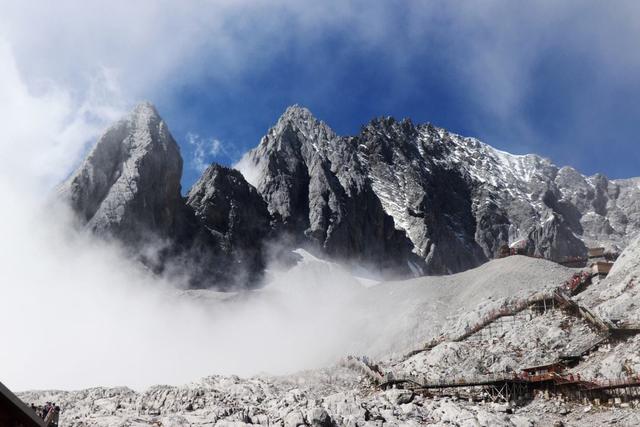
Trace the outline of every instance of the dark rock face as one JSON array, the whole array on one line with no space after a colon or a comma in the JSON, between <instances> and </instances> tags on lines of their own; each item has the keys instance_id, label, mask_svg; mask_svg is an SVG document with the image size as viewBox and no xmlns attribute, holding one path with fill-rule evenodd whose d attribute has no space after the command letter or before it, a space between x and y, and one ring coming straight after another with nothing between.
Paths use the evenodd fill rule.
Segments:
<instances>
[{"instance_id":1,"label":"dark rock face","mask_svg":"<svg viewBox=\"0 0 640 427\"><path fill-rule=\"evenodd\" d=\"M445 243L455 237L462 244L453 249L461 255L466 253L471 262L481 262L483 256L477 253L480 247L485 258L494 258L502 245L524 240L530 254L559 261L586 255L586 246L624 246L640 225L637 219L637 201L640 196L637 180L608 181L604 176L584 177L571 168L558 168L547 160L534 155L517 156L502 152L471 138L464 138L429 125L411 128L408 122L387 121L380 134L393 135L394 129L403 132L404 137L393 137L417 148L421 155L395 159L394 164L395 174L404 165L419 164L424 158L425 175L399 173L404 187L395 185L389 174L378 174L380 193L384 199L386 193L395 195L387 203L397 223L403 225L419 248L424 251L424 236L430 236L430 225L417 222L411 217L416 205L410 195L421 194L418 186L409 184L409 180L421 183L441 180L439 184L426 189L427 194L438 195L438 188L450 187L441 196L455 205L448 212L431 203L430 213L447 219L456 218L452 233L444 238ZM445 265L453 266L453 270L468 268L455 260L447 259ZM398 209L392 203L404 199L409 200L405 209ZM442 266L432 266L429 254L423 252L432 268L442 271ZM447 228L440 224L437 229Z\"/></svg>"},{"instance_id":2,"label":"dark rock face","mask_svg":"<svg viewBox=\"0 0 640 427\"><path fill-rule=\"evenodd\" d=\"M488 260L474 239L476 220L472 211L472 196L470 188L463 175L456 169L433 160L439 147L425 147L420 145L418 129L408 120L397 122L391 118L373 120L354 141L359 149L359 155L372 181L374 190L396 222L396 227L405 230L411 239L417 254L426 260L428 274L440 274L461 271L474 267Z\"/></svg>"},{"instance_id":3,"label":"dark rock face","mask_svg":"<svg viewBox=\"0 0 640 427\"><path fill-rule=\"evenodd\" d=\"M283 231L294 235L299 244L309 243L330 256L343 260L375 265L382 273L408 275L413 271L423 273L424 261L412 252L412 244L404 232L396 228L392 217L386 213L371 184L366 167L361 161L355 141L339 137L325 124L315 119L308 110L295 106L290 107L262 140L257 148L248 153L241 161L239 166L245 175L254 179L253 183L268 204L269 210L282 225Z\"/></svg>"},{"instance_id":4,"label":"dark rock face","mask_svg":"<svg viewBox=\"0 0 640 427\"><path fill-rule=\"evenodd\" d=\"M198 231L201 235L201 251L213 247L219 249L217 254L209 253L209 258L222 255L226 259L224 263L226 276L241 284L258 282L265 265L264 243L271 230L271 218L265 202L253 186L248 184L240 172L213 163L191 189L187 197L187 206L192 209L198 222ZM220 270L221 266L212 263L213 270Z\"/></svg>"}]
</instances>

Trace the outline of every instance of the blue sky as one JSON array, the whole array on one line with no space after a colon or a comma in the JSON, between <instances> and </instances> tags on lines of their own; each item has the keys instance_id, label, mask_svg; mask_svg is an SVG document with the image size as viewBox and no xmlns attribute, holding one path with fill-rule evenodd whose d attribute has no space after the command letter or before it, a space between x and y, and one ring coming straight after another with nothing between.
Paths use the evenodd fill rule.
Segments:
<instances>
[{"instance_id":1,"label":"blue sky","mask_svg":"<svg viewBox=\"0 0 640 427\"><path fill-rule=\"evenodd\" d=\"M184 188L192 185L204 163L215 161L230 165L255 144L289 104L303 104L340 134L354 134L374 116L410 117L415 122L431 122L460 134L474 136L498 148L519 154L532 152L551 158L557 165L571 165L588 175L599 171L616 178L640 175L640 145L638 139L640 111L640 55L637 44L640 37L639 2L542 1L525 3L504 1L451 2L437 1L338 1L316 2L292 1L203 1L180 5L172 2L103 3L102 8L63 1L50 10L16 4L5 15L4 37L30 96L39 96L53 85L69 99L66 121L80 128L97 129L141 99L154 101L181 146L185 162ZM87 148L81 142L93 134L77 131L78 143L68 150L79 159Z\"/></svg>"}]
</instances>

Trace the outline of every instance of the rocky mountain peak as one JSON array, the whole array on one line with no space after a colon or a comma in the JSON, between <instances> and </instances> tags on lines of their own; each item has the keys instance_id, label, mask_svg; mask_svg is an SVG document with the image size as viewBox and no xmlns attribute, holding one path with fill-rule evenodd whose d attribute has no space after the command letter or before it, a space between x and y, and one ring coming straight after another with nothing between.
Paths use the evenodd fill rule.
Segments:
<instances>
[{"instance_id":1,"label":"rocky mountain peak","mask_svg":"<svg viewBox=\"0 0 640 427\"><path fill-rule=\"evenodd\" d=\"M195 215L197 222L197 238L198 254L207 254L208 266L200 268L202 275L209 276L200 278L199 282L206 283L213 278L222 277L237 284L253 286L258 283L266 263L266 255L262 245L271 231L271 218L265 202L255 188L248 183L239 171L216 164L211 164L188 193L186 204Z\"/></svg>"},{"instance_id":2,"label":"rocky mountain peak","mask_svg":"<svg viewBox=\"0 0 640 427\"><path fill-rule=\"evenodd\" d=\"M282 115L279 120L291 120L295 121L300 120L316 120L311 111L307 108L298 104L294 104L288 107L287 107L285 111Z\"/></svg>"},{"instance_id":3,"label":"rocky mountain peak","mask_svg":"<svg viewBox=\"0 0 640 427\"><path fill-rule=\"evenodd\" d=\"M157 234L162 237L172 235L176 224L176 213L180 204L180 182L183 164L179 148L168 128L151 103L140 103L124 118L113 125L102 134L85 160L75 172L60 188L60 193L77 213L81 222L98 233L118 236L128 240L139 241L141 234Z\"/></svg>"},{"instance_id":4,"label":"rocky mountain peak","mask_svg":"<svg viewBox=\"0 0 640 427\"><path fill-rule=\"evenodd\" d=\"M162 120L154 104L149 101L141 101L134 107L128 117L129 118L133 118L137 120L143 120L147 121L156 120Z\"/></svg>"},{"instance_id":5,"label":"rocky mountain peak","mask_svg":"<svg viewBox=\"0 0 640 427\"><path fill-rule=\"evenodd\" d=\"M414 124L410 119L378 118L365 125L357 136L341 137L304 107L296 105L289 107L255 147L232 169L212 164L190 191L186 201L180 195L182 161L177 144L153 104L142 103L103 134L82 165L62 187L61 193L78 215L80 222L97 233L115 236L135 246L148 234L180 242L182 258L191 270L194 260L206 267L198 269L204 284L212 277L232 277L245 270L252 282L264 265L263 241L271 236L284 236L291 245L312 247L332 258L376 266L399 275L456 273L474 267L502 253L505 245L517 245L528 254L560 261L585 255L587 246L625 247L632 235L640 230L640 187L637 180L608 180L604 175L585 176L570 167L560 168L541 156L508 154L474 138L464 137L430 124Z\"/></svg>"},{"instance_id":6,"label":"rocky mountain peak","mask_svg":"<svg viewBox=\"0 0 640 427\"><path fill-rule=\"evenodd\" d=\"M418 131L410 119L404 119L398 122L395 118L388 116L374 119L362 128L359 138L365 153L377 155L386 163L392 164L398 156L410 157L417 159L421 157L417 141Z\"/></svg>"},{"instance_id":7,"label":"rocky mountain peak","mask_svg":"<svg viewBox=\"0 0 640 427\"><path fill-rule=\"evenodd\" d=\"M239 224L246 228L267 230L269 226L270 219L265 202L254 187L247 183L242 174L237 170L217 164L211 164L205 171L200 179L193 185L187 196L187 204L193 208L197 216L205 223L208 228L217 230L223 233L237 228ZM252 239L248 236L232 236L236 238L249 238L248 242L255 244L257 239Z\"/></svg>"},{"instance_id":8,"label":"rocky mountain peak","mask_svg":"<svg viewBox=\"0 0 640 427\"><path fill-rule=\"evenodd\" d=\"M326 124L318 119L306 108L298 105L294 105L287 108L275 125L268 133L272 140L277 140L288 132L292 133L290 138L284 138L288 141L295 141L295 143L308 145L308 148L318 151L327 147L328 142L334 140L336 136L335 132Z\"/></svg>"},{"instance_id":9,"label":"rocky mountain peak","mask_svg":"<svg viewBox=\"0 0 640 427\"><path fill-rule=\"evenodd\" d=\"M406 136L417 136L417 128L409 118L405 118L399 121L393 117L388 116L372 119L367 125L363 127L362 132L363 135L371 134L373 135L378 134L390 136L394 134L402 134Z\"/></svg>"}]
</instances>

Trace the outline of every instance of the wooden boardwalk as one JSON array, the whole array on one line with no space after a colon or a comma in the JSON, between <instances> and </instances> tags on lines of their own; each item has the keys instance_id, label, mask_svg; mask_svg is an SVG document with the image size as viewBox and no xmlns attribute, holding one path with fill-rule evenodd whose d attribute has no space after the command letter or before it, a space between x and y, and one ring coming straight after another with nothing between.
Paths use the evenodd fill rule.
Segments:
<instances>
[{"instance_id":1,"label":"wooden boardwalk","mask_svg":"<svg viewBox=\"0 0 640 427\"><path fill-rule=\"evenodd\" d=\"M531 398L536 391L546 391L551 390L569 397L573 396L581 398L603 398L624 395L640 397L640 376L636 376L612 380L585 380L573 375L564 375L552 372L539 375L498 374L482 376L472 376L446 381L426 382L415 376L410 376L386 380L380 384L381 389L400 388L418 391L427 391L455 389L476 389L475 396L480 397L485 397L495 401L503 401L520 400ZM614 390L623 390L623 393L610 393ZM471 397L474 393L468 393Z\"/></svg>"},{"instance_id":2,"label":"wooden boardwalk","mask_svg":"<svg viewBox=\"0 0 640 427\"><path fill-rule=\"evenodd\" d=\"M640 376L608 380L585 380L577 376L561 374L557 372L549 372L537 375L517 374L511 372L484 376L471 376L440 381L427 381L425 377L415 376L394 377L391 373L376 382L383 388L406 388L423 391L468 388L481 388L485 394L507 400L512 397L524 394L528 395L537 390L553 390L580 397L606 397L607 393L613 390L625 390L634 396L640 396ZM428 351L445 341L460 342L472 337L498 320L508 316L515 316L527 309L540 314L552 309L560 308L569 314L582 319L599 332L599 336L592 342L570 354L560 355L554 365L564 366L572 361L576 362L610 340L616 338L626 338L640 333L640 324L625 323L620 321L614 322L601 318L589 309L578 304L571 297L585 288L590 282L590 276L583 274L575 274L565 284L553 290L513 304L504 306L488 313L476 323L466 328L464 332L454 337L439 336L420 349L415 350L404 356L407 358L424 351Z\"/></svg>"}]
</instances>

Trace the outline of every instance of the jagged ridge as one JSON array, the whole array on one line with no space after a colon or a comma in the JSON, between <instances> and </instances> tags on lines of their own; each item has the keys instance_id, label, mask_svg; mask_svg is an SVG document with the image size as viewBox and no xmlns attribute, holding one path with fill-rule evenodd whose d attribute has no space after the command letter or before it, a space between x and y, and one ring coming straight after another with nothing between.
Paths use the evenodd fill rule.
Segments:
<instances>
[{"instance_id":1,"label":"jagged ridge","mask_svg":"<svg viewBox=\"0 0 640 427\"><path fill-rule=\"evenodd\" d=\"M629 237L640 230L640 188L638 179L612 181L601 175L586 177L569 167L558 168L549 161L536 155L517 156L497 150L473 138L465 138L429 124L416 126L408 119L399 122L391 118L374 119L355 137L338 137L326 124L315 119L306 108L291 106L263 140L239 162L238 167L262 193L271 211L284 215L286 222L292 218L326 250L330 245L329 236L337 221L346 216L337 202L343 194L352 195L351 188L373 193L383 207L384 213L394 219L394 227L408 238L412 251L424 261L426 272L434 274L449 273L466 270L497 256L502 246L521 242L529 254L558 261L586 255L586 246L604 245L617 250L627 245ZM346 231L352 236L358 236L359 225L344 221L350 225ZM332 221L323 223L327 210ZM402 254L402 261L410 257Z\"/></svg>"},{"instance_id":2,"label":"jagged ridge","mask_svg":"<svg viewBox=\"0 0 640 427\"><path fill-rule=\"evenodd\" d=\"M290 106L254 149L248 152L236 166L242 173L213 164L183 199L180 194L181 158L177 144L152 104L143 103L105 132L82 165L61 188L60 196L68 201L82 223L99 234L117 237L137 252L150 242L163 242L163 250L153 269L166 272L168 265L190 270L194 286L219 286L239 277L242 285L256 285L265 266L265 240L274 238L287 241L290 247L305 245L336 259L368 265L388 276L452 273L472 268L496 256L503 246L519 242L529 253L557 261L586 254L586 246L601 245L622 249L640 228L640 179L610 180L601 175L586 177L569 167L560 168L536 155L518 156L499 151L473 138L465 138L432 125L415 125L408 119L397 121L390 117L372 120L357 136L343 138L301 106Z\"/></svg>"}]
</instances>

